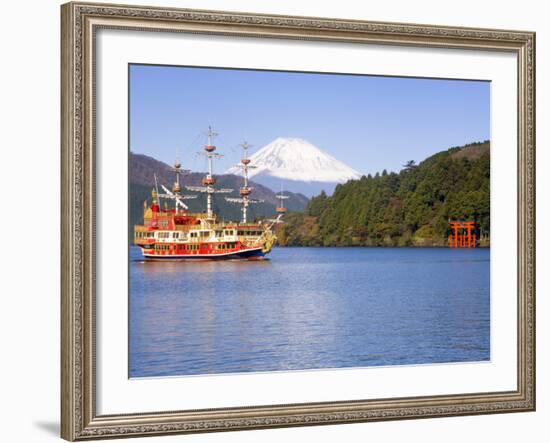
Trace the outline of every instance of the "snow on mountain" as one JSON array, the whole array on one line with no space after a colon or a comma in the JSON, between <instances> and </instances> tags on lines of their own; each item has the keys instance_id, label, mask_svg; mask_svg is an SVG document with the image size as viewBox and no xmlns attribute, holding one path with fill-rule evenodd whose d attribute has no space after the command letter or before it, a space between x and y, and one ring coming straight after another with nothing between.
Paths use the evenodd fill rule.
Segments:
<instances>
[{"instance_id":1,"label":"snow on mountain","mask_svg":"<svg viewBox=\"0 0 550 443\"><path fill-rule=\"evenodd\" d=\"M259 176L267 176L280 179L304 182L343 183L351 179L359 179L362 175L352 168L341 162L304 139L296 138L278 138L262 148L250 157L251 164L257 167L249 171L250 177ZM234 166L225 172L231 174L240 174L240 168Z\"/></svg>"}]
</instances>

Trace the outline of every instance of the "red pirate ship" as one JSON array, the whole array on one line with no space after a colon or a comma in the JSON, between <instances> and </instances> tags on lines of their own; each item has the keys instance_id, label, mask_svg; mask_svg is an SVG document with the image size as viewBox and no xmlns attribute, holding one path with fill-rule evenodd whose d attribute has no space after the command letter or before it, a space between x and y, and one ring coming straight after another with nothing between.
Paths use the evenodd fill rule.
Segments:
<instances>
[{"instance_id":1,"label":"red pirate ship","mask_svg":"<svg viewBox=\"0 0 550 443\"><path fill-rule=\"evenodd\" d=\"M227 201L241 204L242 218L240 222L220 222L212 207L212 196L216 193L230 193L233 189L216 189L216 180L213 175L213 160L220 157L212 141L217 134L209 128L207 133L208 141L202 153L207 157L208 171L202 181L202 186L186 186L187 191L206 193L206 213L191 213L184 201L198 196L181 194L180 175L184 173L178 160L174 165L175 181L171 190L162 185L163 193L159 192L155 175L155 186L151 194L151 206L144 202L143 225L134 225L134 243L141 248L143 257L148 260L202 260L240 259L255 260L264 258L271 250L277 239L272 229L274 225L280 222L285 210L282 201L287 196L279 195L278 215L276 219L251 224L247 218L249 205L262 202L251 198L252 189L249 185L248 176L249 169L254 168L248 157L248 149L252 146L246 143L241 144L243 155L239 166L243 172L243 185L240 189L238 198L226 197ZM165 199L173 201L172 207L161 208L160 199Z\"/></svg>"}]
</instances>

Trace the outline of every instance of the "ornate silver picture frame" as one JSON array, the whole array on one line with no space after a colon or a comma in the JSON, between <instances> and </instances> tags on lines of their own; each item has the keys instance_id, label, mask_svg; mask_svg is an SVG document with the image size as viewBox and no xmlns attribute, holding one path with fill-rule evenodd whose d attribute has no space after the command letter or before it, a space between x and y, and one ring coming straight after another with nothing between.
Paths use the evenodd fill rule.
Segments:
<instances>
[{"instance_id":1,"label":"ornate silver picture frame","mask_svg":"<svg viewBox=\"0 0 550 443\"><path fill-rule=\"evenodd\" d=\"M283 427L529 411L535 411L535 36L533 32L462 28L427 25L370 22L335 19L262 15L243 13L159 8L73 2L61 6L62 37L61 42L62 108L61 247L62 281L61 308L61 436L70 441L90 439ZM517 389L507 391L357 400L343 398L339 401L201 409L139 413L129 410L117 415L97 415L96 329L96 260L97 238L95 217L98 205L96 194L96 94L97 82L95 60L97 31L101 29L277 39L292 41L296 40L432 48L467 49L514 54L517 58L517 158L518 208L517 215Z\"/></svg>"}]
</instances>

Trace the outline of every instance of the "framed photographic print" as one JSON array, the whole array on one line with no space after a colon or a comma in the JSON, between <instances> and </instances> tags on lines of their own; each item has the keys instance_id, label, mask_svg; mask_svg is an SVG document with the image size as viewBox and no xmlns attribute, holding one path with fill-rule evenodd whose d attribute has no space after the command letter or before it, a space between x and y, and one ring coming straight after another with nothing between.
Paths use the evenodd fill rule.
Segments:
<instances>
[{"instance_id":1,"label":"framed photographic print","mask_svg":"<svg viewBox=\"0 0 550 443\"><path fill-rule=\"evenodd\" d=\"M529 32L83 3L62 5L62 438L74 440L528 411L535 410L535 35Z\"/></svg>"}]
</instances>

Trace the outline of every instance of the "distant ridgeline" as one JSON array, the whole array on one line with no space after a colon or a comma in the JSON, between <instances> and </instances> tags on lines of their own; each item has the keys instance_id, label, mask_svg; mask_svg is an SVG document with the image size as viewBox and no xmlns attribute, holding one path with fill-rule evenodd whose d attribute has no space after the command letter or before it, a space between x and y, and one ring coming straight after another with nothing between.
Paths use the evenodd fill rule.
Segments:
<instances>
[{"instance_id":1,"label":"distant ridgeline","mask_svg":"<svg viewBox=\"0 0 550 443\"><path fill-rule=\"evenodd\" d=\"M478 222L483 240L481 246L488 246L488 235L490 231L490 144L488 140L450 149L433 155L417 165L412 161L408 162L399 173L378 173L374 176L369 175L337 186L332 197L322 193L310 200L304 213L288 213L277 233L280 245L293 246L443 246L447 244L448 220L474 220Z\"/></svg>"},{"instance_id":2,"label":"distant ridgeline","mask_svg":"<svg viewBox=\"0 0 550 443\"><path fill-rule=\"evenodd\" d=\"M153 158L139 154L130 153L129 162L129 202L130 206L129 221L129 240L133 239L133 225L143 223L143 203L146 199L150 205L151 193L154 184L154 174L156 174L160 192L162 193L161 184L171 189L175 178L170 166ZM213 206L220 218L227 220L240 220L242 216L241 211L241 206L226 201L224 197L239 197L239 189L242 185L242 177L230 174L216 175L218 188L230 188L234 190L231 194L213 194ZM266 187L251 181L253 198L263 200L264 202L249 206L249 218L253 220L267 217L271 218L276 215L277 200L273 191ZM308 202L308 198L302 194L289 192L283 192L290 197L285 202L290 211L304 211ZM192 212L204 212L206 207L206 194L198 194L198 198L184 201ZM183 185L201 186L201 181L205 174L195 172L182 177ZM195 194L187 191L183 187L182 194ZM166 201L168 205L173 205L173 201ZM161 199L161 206L166 202Z\"/></svg>"}]
</instances>

